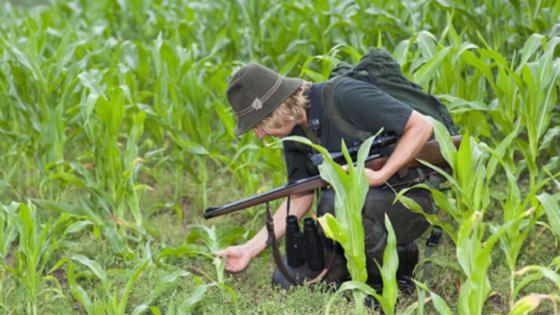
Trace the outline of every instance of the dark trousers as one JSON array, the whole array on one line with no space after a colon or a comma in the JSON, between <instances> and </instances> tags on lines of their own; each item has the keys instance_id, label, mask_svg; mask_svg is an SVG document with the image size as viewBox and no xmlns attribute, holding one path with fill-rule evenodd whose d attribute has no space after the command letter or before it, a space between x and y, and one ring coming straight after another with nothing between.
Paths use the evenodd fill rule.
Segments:
<instances>
[{"instance_id":1,"label":"dark trousers","mask_svg":"<svg viewBox=\"0 0 560 315\"><path fill-rule=\"evenodd\" d=\"M365 234L366 266L368 273L368 283L375 288L381 288L381 277L375 261L381 264L387 236L384 221L385 214L387 214L394 229L397 241L397 250L399 254L399 268L397 274L399 281L409 280L413 275L414 268L418 262L418 248L415 240L427 230L429 224L422 215L413 213L400 203L393 204L396 192L408 186L398 184L409 182L416 173L412 173L402 178L392 178L390 183L394 185L395 191L387 186L369 189L364 207L362 211L362 222ZM334 284L336 286L349 279L349 275L346 265L346 260L340 246L322 235L325 253L326 265L331 267L323 281ZM418 189L409 192L405 195L415 200L428 214L433 212L433 202L428 191ZM328 213L335 215L334 206L334 192L328 188L322 192L317 211L318 216ZM309 270L305 263L302 267L292 268L286 264L286 259L284 259L285 265L292 276L297 279L299 285L305 280L314 279L319 272ZM277 268L273 274L272 283L287 288L292 285Z\"/></svg>"},{"instance_id":2,"label":"dark trousers","mask_svg":"<svg viewBox=\"0 0 560 315\"><path fill-rule=\"evenodd\" d=\"M415 241L407 244L397 246L397 251L399 258L399 266L397 272L397 278L399 285L403 287L409 284L410 280L413 276L414 269L419 260L418 247ZM344 282L350 280L350 275L346 266L346 260L342 250L330 250L326 249L326 263L329 268L328 272L322 281L335 287L339 286ZM319 275L320 271L313 271L308 268L306 264L296 268L290 267L287 263L287 259L284 257L283 261L292 278L296 279L296 283L291 283L277 267L273 273L272 284L283 288L288 289L295 285L301 285L306 281L310 281ZM377 269L374 274L368 273L368 278L367 283L380 292L382 285L381 277Z\"/></svg>"}]
</instances>

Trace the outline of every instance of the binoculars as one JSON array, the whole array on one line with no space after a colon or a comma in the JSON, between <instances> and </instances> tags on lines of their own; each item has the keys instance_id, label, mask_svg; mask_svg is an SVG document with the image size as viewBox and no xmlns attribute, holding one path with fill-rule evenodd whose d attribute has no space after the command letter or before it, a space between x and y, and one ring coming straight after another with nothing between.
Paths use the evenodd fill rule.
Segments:
<instances>
[{"instance_id":1,"label":"binoculars","mask_svg":"<svg viewBox=\"0 0 560 315\"><path fill-rule=\"evenodd\" d=\"M313 271L319 271L323 269L325 265L325 261L323 244L319 234L317 225L314 219L310 218L305 218L303 221L303 233L300 229L296 215L289 215L286 219L286 239L285 243L286 249L287 262L289 266L294 268L299 267L307 262L307 267Z\"/></svg>"}]
</instances>

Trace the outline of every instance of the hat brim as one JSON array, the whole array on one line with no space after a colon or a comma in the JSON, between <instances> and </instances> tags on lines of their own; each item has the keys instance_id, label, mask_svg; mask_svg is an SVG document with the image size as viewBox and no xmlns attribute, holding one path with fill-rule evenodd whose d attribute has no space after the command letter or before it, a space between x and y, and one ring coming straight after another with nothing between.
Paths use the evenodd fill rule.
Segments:
<instances>
[{"instance_id":1,"label":"hat brim","mask_svg":"<svg viewBox=\"0 0 560 315\"><path fill-rule=\"evenodd\" d=\"M234 135L239 136L254 128L268 116L302 85L304 81L300 79L284 77L280 88L263 104L262 108L248 115L238 119Z\"/></svg>"}]
</instances>

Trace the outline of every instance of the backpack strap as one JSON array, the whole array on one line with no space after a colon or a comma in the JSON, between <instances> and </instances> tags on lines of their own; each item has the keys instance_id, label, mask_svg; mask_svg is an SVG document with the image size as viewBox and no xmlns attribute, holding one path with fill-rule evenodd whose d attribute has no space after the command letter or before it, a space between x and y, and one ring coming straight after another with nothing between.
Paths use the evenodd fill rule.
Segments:
<instances>
[{"instance_id":1,"label":"backpack strap","mask_svg":"<svg viewBox=\"0 0 560 315\"><path fill-rule=\"evenodd\" d=\"M301 126L306 136L312 143L321 145L320 144L320 140L316 133L312 131L309 127L302 125Z\"/></svg>"},{"instance_id":2,"label":"backpack strap","mask_svg":"<svg viewBox=\"0 0 560 315\"><path fill-rule=\"evenodd\" d=\"M321 144L321 141L318 135L319 134L320 124L319 111L318 106L311 106L308 113L308 118L307 116L308 121L307 125L300 125L308 139L312 141L315 144Z\"/></svg>"},{"instance_id":3,"label":"backpack strap","mask_svg":"<svg viewBox=\"0 0 560 315\"><path fill-rule=\"evenodd\" d=\"M333 90L342 77L335 77L327 82L323 90L322 95L322 100L327 116L333 123L338 130L346 136L350 138L356 138L362 141L364 141L374 134L371 132L362 130L356 127L343 118L341 114L335 106L334 101Z\"/></svg>"}]
</instances>

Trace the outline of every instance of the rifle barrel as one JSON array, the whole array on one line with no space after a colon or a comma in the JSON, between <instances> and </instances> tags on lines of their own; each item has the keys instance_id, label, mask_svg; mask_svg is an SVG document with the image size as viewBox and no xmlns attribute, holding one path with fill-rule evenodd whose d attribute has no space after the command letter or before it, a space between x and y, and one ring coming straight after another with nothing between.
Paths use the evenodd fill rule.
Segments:
<instances>
[{"instance_id":1,"label":"rifle barrel","mask_svg":"<svg viewBox=\"0 0 560 315\"><path fill-rule=\"evenodd\" d=\"M290 184L285 185L244 199L239 200L235 202L218 207L209 207L204 212L204 218L208 219L226 214L247 208L270 201L278 199L295 193L299 193L313 190L328 185L319 175L316 175L311 177L302 179Z\"/></svg>"},{"instance_id":2,"label":"rifle barrel","mask_svg":"<svg viewBox=\"0 0 560 315\"><path fill-rule=\"evenodd\" d=\"M328 183L321 178L319 174L311 177L305 178L256 195L249 197L218 207L210 207L205 210L203 215L205 219L208 219L248 208L253 206L284 197L297 193L300 193L309 191L326 186ZM365 162L367 163L380 158L382 154L376 153L367 157Z\"/></svg>"},{"instance_id":3,"label":"rifle barrel","mask_svg":"<svg viewBox=\"0 0 560 315\"><path fill-rule=\"evenodd\" d=\"M204 218L208 219L244 209L263 203L298 193L310 191L322 187L327 186L327 182L322 179L319 174L311 177L302 179L293 183L290 183L280 187L219 207L209 207L204 212ZM439 144L434 140L430 140L423 148L416 158L425 160L433 164L438 165L446 164L445 160L441 154ZM383 165L388 157L384 157L379 153L375 153L368 156L366 160L366 167L376 170L380 169ZM457 135L452 137L453 144L458 148L461 142L461 136ZM413 168L423 166L413 159L407 166Z\"/></svg>"}]
</instances>

